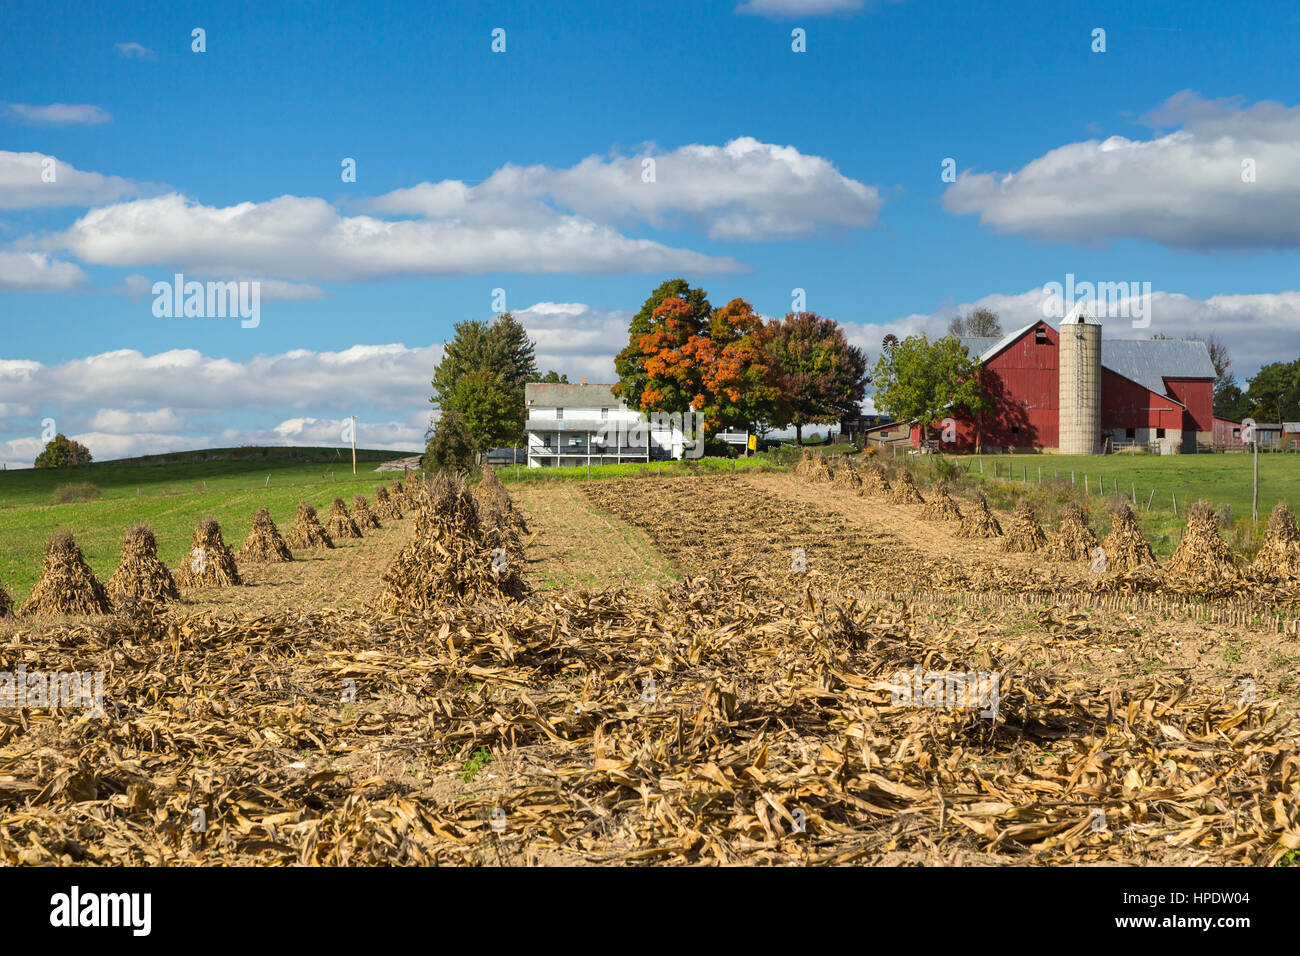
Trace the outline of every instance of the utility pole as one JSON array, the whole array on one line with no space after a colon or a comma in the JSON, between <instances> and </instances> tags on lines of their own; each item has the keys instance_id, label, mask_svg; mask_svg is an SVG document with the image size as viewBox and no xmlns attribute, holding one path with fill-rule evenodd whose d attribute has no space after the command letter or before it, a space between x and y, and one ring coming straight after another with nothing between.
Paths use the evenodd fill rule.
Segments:
<instances>
[{"instance_id":1,"label":"utility pole","mask_svg":"<svg viewBox=\"0 0 1300 956\"><path fill-rule=\"evenodd\" d=\"M352 414L351 419L352 426L351 431L352 465L352 472L355 478L356 474L356 451L355 428L356 416Z\"/></svg>"}]
</instances>

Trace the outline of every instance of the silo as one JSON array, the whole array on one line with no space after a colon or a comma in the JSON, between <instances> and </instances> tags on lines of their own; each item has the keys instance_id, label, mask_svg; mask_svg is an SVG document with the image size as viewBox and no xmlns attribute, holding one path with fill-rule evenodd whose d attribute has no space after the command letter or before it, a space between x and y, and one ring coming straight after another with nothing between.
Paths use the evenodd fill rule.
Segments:
<instances>
[{"instance_id":1,"label":"silo","mask_svg":"<svg viewBox=\"0 0 1300 956\"><path fill-rule=\"evenodd\" d=\"M1062 321L1059 336L1059 451L1063 454L1098 454L1100 450L1100 375L1101 325L1081 303Z\"/></svg>"}]
</instances>

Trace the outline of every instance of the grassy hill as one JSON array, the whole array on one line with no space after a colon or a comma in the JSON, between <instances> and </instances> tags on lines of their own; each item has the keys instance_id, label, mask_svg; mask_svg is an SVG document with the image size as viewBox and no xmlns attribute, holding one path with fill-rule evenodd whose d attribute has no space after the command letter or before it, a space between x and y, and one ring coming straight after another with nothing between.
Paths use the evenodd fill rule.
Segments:
<instances>
[{"instance_id":1,"label":"grassy hill","mask_svg":"<svg viewBox=\"0 0 1300 956\"><path fill-rule=\"evenodd\" d=\"M174 568L189 551L193 528L207 514L219 520L228 545L241 547L256 509L266 505L283 531L292 521L299 501L306 501L324 513L335 496L344 498L350 508L355 494L364 494L373 501L374 489L401 476L373 471L381 462L404 457L405 453L357 449L357 477L351 475L351 451L334 448L227 448L159 455L99 463L76 469L49 469L0 472L0 583L17 602L23 600L40 576L42 551L51 534L64 528L74 533L95 573L105 582L118 565L123 534L139 521L148 522L157 536L160 558ZM100 499L54 504L61 487L70 483L93 485L103 495Z\"/></svg>"}]
</instances>

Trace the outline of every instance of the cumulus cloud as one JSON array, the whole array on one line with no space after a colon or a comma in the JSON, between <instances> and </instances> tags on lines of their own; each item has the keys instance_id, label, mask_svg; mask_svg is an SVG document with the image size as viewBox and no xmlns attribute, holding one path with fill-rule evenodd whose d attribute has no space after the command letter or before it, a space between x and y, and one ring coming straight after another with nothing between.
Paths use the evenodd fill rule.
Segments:
<instances>
[{"instance_id":1,"label":"cumulus cloud","mask_svg":"<svg viewBox=\"0 0 1300 956\"><path fill-rule=\"evenodd\" d=\"M600 223L645 222L657 228L691 227L716 239L761 240L806 236L821 229L870 227L876 221L882 202L877 189L842 175L828 159L800 153L795 147L762 143L748 136L717 146L692 144L667 152L649 148L635 155L606 157L592 156L567 169L507 165L474 188L457 181L427 182L383 195L369 204L377 212L457 218L476 223L522 221L538 225L557 215L558 206Z\"/></svg>"},{"instance_id":2,"label":"cumulus cloud","mask_svg":"<svg viewBox=\"0 0 1300 956\"><path fill-rule=\"evenodd\" d=\"M1150 127L1182 127L1144 140L1115 136L1060 146L1010 174L965 172L944 192L944 208L955 214L978 214L981 222L999 232L1027 234L1054 241L1089 244L1120 238L1137 238L1172 247L1198 249L1292 248L1300 244L1300 108L1265 101L1246 108L1239 99L1206 100L1185 90L1142 119Z\"/></svg>"},{"instance_id":3,"label":"cumulus cloud","mask_svg":"<svg viewBox=\"0 0 1300 956\"><path fill-rule=\"evenodd\" d=\"M323 199L286 196L266 202L212 208L174 194L115 204L91 210L64 232L43 239L44 248L67 249L87 263L124 267L164 265L221 276L271 275L290 280L365 280L411 276L467 275L493 271L533 273L568 272L592 274L681 272L708 273L736 271L744 267L736 261L668 247L654 241L631 238L579 216L559 215L544 223L475 223L457 219L389 221L366 215L345 217Z\"/></svg>"},{"instance_id":4,"label":"cumulus cloud","mask_svg":"<svg viewBox=\"0 0 1300 956\"><path fill-rule=\"evenodd\" d=\"M143 193L153 188L148 184L134 182L128 179L79 170L70 164L48 155L34 152L20 153L0 150L0 209L11 210L73 206L89 206Z\"/></svg>"},{"instance_id":5,"label":"cumulus cloud","mask_svg":"<svg viewBox=\"0 0 1300 956\"><path fill-rule=\"evenodd\" d=\"M75 289L85 284L87 280L85 273L75 264L54 259L43 253L0 251L0 291L27 292L61 292Z\"/></svg>"},{"instance_id":6,"label":"cumulus cloud","mask_svg":"<svg viewBox=\"0 0 1300 956\"><path fill-rule=\"evenodd\" d=\"M156 53L152 50L135 41L123 42L113 44L120 55L128 59L143 60L152 60L156 59Z\"/></svg>"},{"instance_id":7,"label":"cumulus cloud","mask_svg":"<svg viewBox=\"0 0 1300 956\"><path fill-rule=\"evenodd\" d=\"M207 356L192 350L175 350L148 356L134 350L118 350L50 365L28 360L0 360L0 444L0 460L12 467L27 467L41 448L42 418L54 417L56 428L86 444L98 460L173 450L248 444L339 444L343 420L358 412L358 443L364 447L405 450L422 447L429 416L429 379L442 353L442 345L418 347L389 344L356 346L337 352L293 351L239 361Z\"/></svg>"},{"instance_id":8,"label":"cumulus cloud","mask_svg":"<svg viewBox=\"0 0 1300 956\"><path fill-rule=\"evenodd\" d=\"M614 357L628 342L628 326L635 311L593 309L583 304L540 302L512 314L526 327L535 344L537 367L544 372L552 369L568 376L570 381L575 383L585 376L591 383L610 383L615 382Z\"/></svg>"},{"instance_id":9,"label":"cumulus cloud","mask_svg":"<svg viewBox=\"0 0 1300 956\"><path fill-rule=\"evenodd\" d=\"M1135 329L1130 318L1121 316L1118 309L1093 308L1102 322L1104 336L1119 339L1149 338L1157 334L1179 339L1205 339L1214 334L1227 344L1238 379L1243 383L1262 365L1300 352L1300 290L1273 293L1217 295L1201 299L1174 292L1152 291L1150 299L1150 326ZM996 312L1006 333L1045 318L1053 326L1059 325L1059 319L1045 315L1044 306L1054 297L1040 287L1016 294L990 294L971 302L949 305L930 313L915 313L878 323L845 323L846 333L854 345L867 349L873 364L885 335L891 333L901 338L922 332L933 337L946 333L947 324L953 317L981 307ZM1105 277L1079 276L1077 281L1108 281ZM1050 280L1062 282L1063 277Z\"/></svg>"},{"instance_id":10,"label":"cumulus cloud","mask_svg":"<svg viewBox=\"0 0 1300 956\"><path fill-rule=\"evenodd\" d=\"M100 107L86 104L65 104L59 103L39 105L8 103L5 108L7 115L11 118L30 125L59 126L78 125L98 125L111 122L112 116Z\"/></svg>"}]
</instances>

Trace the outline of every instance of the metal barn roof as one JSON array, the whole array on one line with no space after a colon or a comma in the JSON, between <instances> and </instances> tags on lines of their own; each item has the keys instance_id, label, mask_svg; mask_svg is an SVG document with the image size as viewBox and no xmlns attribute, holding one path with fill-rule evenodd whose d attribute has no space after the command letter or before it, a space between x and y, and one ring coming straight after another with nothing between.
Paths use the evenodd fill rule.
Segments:
<instances>
[{"instance_id":1,"label":"metal barn roof","mask_svg":"<svg viewBox=\"0 0 1300 956\"><path fill-rule=\"evenodd\" d=\"M1140 339L1108 339L1103 335L1101 345L1101 362L1102 366L1160 395L1168 393L1164 378L1215 378L1215 370L1205 343L1198 340ZM987 360L1039 323L1035 322L1002 337L962 337L958 340L972 355Z\"/></svg>"},{"instance_id":2,"label":"metal barn roof","mask_svg":"<svg viewBox=\"0 0 1300 956\"><path fill-rule=\"evenodd\" d=\"M1191 340L1139 340L1107 339L1103 336L1101 352L1102 365L1160 395L1167 394L1164 378L1215 378L1215 370L1204 341Z\"/></svg>"}]
</instances>

